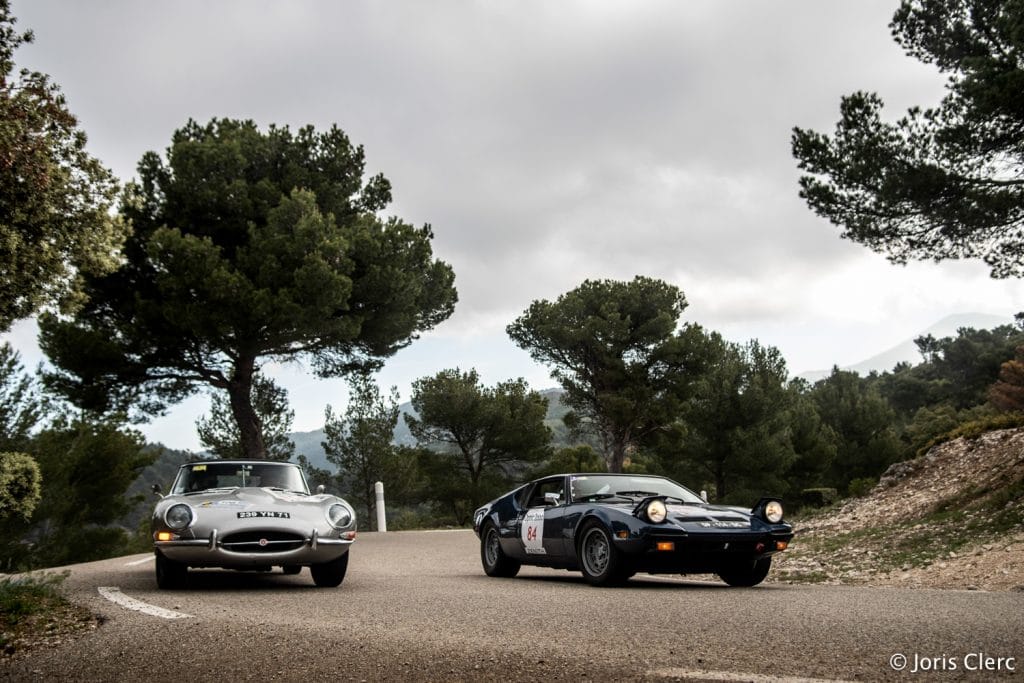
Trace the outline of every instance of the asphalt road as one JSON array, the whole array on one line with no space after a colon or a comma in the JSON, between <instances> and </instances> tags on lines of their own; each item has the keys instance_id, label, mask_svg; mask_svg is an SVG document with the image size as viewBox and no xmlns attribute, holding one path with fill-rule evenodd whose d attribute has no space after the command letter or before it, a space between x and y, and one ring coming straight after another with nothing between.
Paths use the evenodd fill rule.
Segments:
<instances>
[{"instance_id":1,"label":"asphalt road","mask_svg":"<svg viewBox=\"0 0 1024 683\"><path fill-rule=\"evenodd\" d=\"M142 555L76 566L66 584L72 599L89 607L104 620L99 629L55 648L37 650L0 664L0 680L140 681L501 680L783 680L806 679L947 681L964 680L1024 680L1024 594L764 584L753 589L732 589L716 581L638 575L623 588L599 589L585 585L578 573L525 567L516 579L491 579L481 572L476 537L469 531L363 534L356 540L346 581L337 589L315 589L307 569L297 576L194 570L190 589L173 592L157 591L151 561ZM127 609L101 595L100 588L118 588L124 596L188 617L169 619ZM900 654L907 657L906 670L894 671Z\"/></svg>"}]
</instances>

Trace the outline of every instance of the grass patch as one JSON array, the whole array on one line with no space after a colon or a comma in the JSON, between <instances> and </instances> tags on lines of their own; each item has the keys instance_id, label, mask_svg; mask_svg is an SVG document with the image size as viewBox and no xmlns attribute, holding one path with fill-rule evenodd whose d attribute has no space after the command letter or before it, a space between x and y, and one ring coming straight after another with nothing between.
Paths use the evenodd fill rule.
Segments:
<instances>
[{"instance_id":1,"label":"grass patch","mask_svg":"<svg viewBox=\"0 0 1024 683\"><path fill-rule=\"evenodd\" d=\"M951 552L961 554L968 547L1000 538L1007 532L1020 527L1024 518L1024 505L1018 503L1024 493L1024 482L1000 491L997 496L987 498L974 508L958 507L946 504L919 518L886 525L824 535L799 536L797 548L803 546L806 556L818 557L839 571L852 570L883 572L906 568L923 567L948 558Z\"/></svg>"},{"instance_id":2,"label":"grass patch","mask_svg":"<svg viewBox=\"0 0 1024 683\"><path fill-rule=\"evenodd\" d=\"M45 574L28 574L0 579L0 656L9 656L18 651L42 644L59 642L69 634L94 625L96 621L86 610L68 602L60 592L60 587L68 574L49 573Z\"/></svg>"}]
</instances>

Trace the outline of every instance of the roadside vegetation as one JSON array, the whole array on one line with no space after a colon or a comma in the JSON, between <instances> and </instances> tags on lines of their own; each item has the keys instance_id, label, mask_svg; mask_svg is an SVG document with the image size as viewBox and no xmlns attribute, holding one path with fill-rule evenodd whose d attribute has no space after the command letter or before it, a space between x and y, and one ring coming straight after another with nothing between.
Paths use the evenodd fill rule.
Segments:
<instances>
[{"instance_id":1,"label":"roadside vegetation","mask_svg":"<svg viewBox=\"0 0 1024 683\"><path fill-rule=\"evenodd\" d=\"M65 639L95 626L97 620L88 610L67 601L61 594L60 587L65 578L65 574L48 573L44 574L27 574L14 577L0 577L0 657L8 657L26 649L43 645L57 645Z\"/></svg>"},{"instance_id":2,"label":"roadside vegetation","mask_svg":"<svg viewBox=\"0 0 1024 683\"><path fill-rule=\"evenodd\" d=\"M1024 570L1018 568L1024 552L1024 429L1020 426L971 436L961 436L930 449L923 456L893 465L869 493L820 510L806 511L793 519L798 536L776 567L775 579L794 582L901 585L967 588L1024 589Z\"/></svg>"},{"instance_id":3,"label":"roadside vegetation","mask_svg":"<svg viewBox=\"0 0 1024 683\"><path fill-rule=\"evenodd\" d=\"M955 450L1024 420L1024 320L990 330L962 329L953 337L917 339L922 361L864 377L836 368L815 383L792 379L781 352L755 339L737 343L684 317L689 302L678 286L642 274L629 281L586 280L553 300L535 300L505 328L513 341L550 370L558 392L540 392L515 377L487 387L473 368L444 368L415 382L411 416L400 416L394 391L382 392L371 376L388 358L452 316L458 298L453 268L433 256L433 229L382 215L391 201L391 184L383 175L366 176L364 150L335 125L321 131L227 119L182 122L164 155L149 151L139 160L139 180L124 186L86 150L86 137L57 85L45 74L16 66L15 53L33 34L18 29L8 0L0 0L0 314L0 333L22 318L38 316L48 370L26 371L12 347L0 344L0 571L13 572L103 558L149 548L146 489L191 456L148 444L132 426L203 390L213 396L211 412L196 427L210 456L309 460L288 437L292 416L286 392L260 371L266 361L302 360L319 377L346 377L354 388L343 411L325 407L327 469L311 468L314 480L350 498L373 525L372 481L385 481L391 528L466 524L474 507L519 481L559 470L601 470L664 473L722 502L747 503L765 493L783 496L802 512L806 566L782 568L793 580L824 581L926 567L1021 531L1024 481L1009 464L1010 479L978 483L874 526L849 524L854 511L881 502L889 490L879 479L893 466ZM947 75L947 96L933 109L914 108L896 122L884 121L881 96L863 91L843 98L834 134L794 128L791 148L803 173L799 192L810 208L842 229L842 235L900 262L981 258L999 279L1024 275L1024 146L1022 3L979 0L903 0L892 19L893 36L906 52ZM0 651L8 654L36 636L59 638L67 629L88 626L90 617L60 598L60 578L28 574L0 580ZM845 498L816 514L810 508Z\"/></svg>"}]
</instances>

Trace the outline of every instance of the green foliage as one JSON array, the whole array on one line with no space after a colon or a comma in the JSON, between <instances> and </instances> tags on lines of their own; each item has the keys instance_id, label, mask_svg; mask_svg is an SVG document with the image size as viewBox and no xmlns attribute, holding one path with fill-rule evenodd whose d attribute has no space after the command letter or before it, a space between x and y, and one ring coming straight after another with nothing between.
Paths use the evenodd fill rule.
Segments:
<instances>
[{"instance_id":1,"label":"green foliage","mask_svg":"<svg viewBox=\"0 0 1024 683\"><path fill-rule=\"evenodd\" d=\"M295 413L289 407L286 390L261 374L253 376L251 402L260 423L268 459L284 461L290 460L294 454L295 446L288 436ZM237 423L233 416L229 402L220 394L214 394L210 414L195 422L201 443L215 456L222 459L238 459L246 457Z\"/></svg>"},{"instance_id":2,"label":"green foliage","mask_svg":"<svg viewBox=\"0 0 1024 683\"><path fill-rule=\"evenodd\" d=\"M846 492L853 480L880 476L889 465L899 460L904 451L896 430L896 413L871 380L860 378L856 373L834 369L830 376L816 383L810 391L809 396L816 406L822 421L832 429L836 437L836 455L826 477L825 484Z\"/></svg>"},{"instance_id":3,"label":"green foliage","mask_svg":"<svg viewBox=\"0 0 1024 683\"><path fill-rule=\"evenodd\" d=\"M405 419L419 446L432 451L422 452L420 463L433 499L450 503L457 520L465 520L475 507L498 493L531 464L541 461L549 455L551 433L544 423L548 402L540 393L530 390L524 379L510 380L491 387L482 386L476 371L462 372L456 368L416 380L413 385L412 404L418 418L407 414Z\"/></svg>"},{"instance_id":4,"label":"green foliage","mask_svg":"<svg viewBox=\"0 0 1024 683\"><path fill-rule=\"evenodd\" d=\"M321 378L377 369L385 359L451 315L456 299L452 269L432 256L430 225L418 229L396 218L381 219L378 214L390 200L390 184L380 175L364 180L364 154L337 126L321 134L306 126L294 134L285 126L260 131L252 121L214 120L205 126L191 122L175 133L165 159L150 151L139 164L140 183L127 191L121 213L132 221L134 233L125 245L125 262L114 274L85 280L90 302L71 319L41 316L41 345L56 367L47 381L81 407L102 412L130 407L152 414L207 385L226 392L246 456L266 458L267 449L252 400L252 382L262 359L307 361Z\"/></svg>"},{"instance_id":5,"label":"green foliage","mask_svg":"<svg viewBox=\"0 0 1024 683\"><path fill-rule=\"evenodd\" d=\"M703 371L707 353L707 337L698 326L687 325L677 332L680 316L687 304L681 290L662 281L638 276L631 281L589 280L552 302L545 300L534 301L524 314L506 328L511 339L538 361L552 367L552 375L566 391L563 400L573 411L565 420L577 433L593 435L600 444L608 471L621 472L629 452L673 423L683 402L691 395L694 378Z\"/></svg>"},{"instance_id":6,"label":"green foliage","mask_svg":"<svg viewBox=\"0 0 1024 683\"><path fill-rule=\"evenodd\" d=\"M938 107L924 111L915 107L894 124L882 121L883 102L878 95L860 92L841 99L841 118L832 137L795 127L791 147L802 171L800 194L814 211L844 229L843 236L887 255L893 262L904 263L910 259L982 258L995 278L1024 276L1024 243L1021 239L1024 216L1024 68L1020 55L1024 45L1024 3L1020 0L903 0L890 25L896 40L910 56L936 66L948 76L946 96Z\"/></svg>"},{"instance_id":7,"label":"green foliage","mask_svg":"<svg viewBox=\"0 0 1024 683\"><path fill-rule=\"evenodd\" d=\"M746 501L767 493L784 494L788 486L785 474L796 458L789 432L790 410L794 397L787 387L787 372L785 363L777 349L761 346L756 340L743 346L726 342L716 334L710 336L714 351L713 360L698 381L694 399L686 404L683 414L686 425L678 442L661 442L658 458L666 470L682 481L712 483L716 500Z\"/></svg>"},{"instance_id":8,"label":"green foliage","mask_svg":"<svg viewBox=\"0 0 1024 683\"><path fill-rule=\"evenodd\" d=\"M81 303L78 275L108 272L117 266L117 252L129 231L125 222L109 213L118 184L110 172L86 152L86 139L59 88L45 73L16 69L13 57L18 47L33 40L32 32L18 33L8 0L0 0L0 332L6 331L15 320L29 316L47 303L62 303L69 307Z\"/></svg>"},{"instance_id":9,"label":"green foliage","mask_svg":"<svg viewBox=\"0 0 1024 683\"><path fill-rule=\"evenodd\" d=\"M23 450L29 441L31 432L42 419L45 413L45 405L36 388L36 381L24 373L18 355L9 344L4 343L0 345L0 451L12 451Z\"/></svg>"},{"instance_id":10,"label":"green foliage","mask_svg":"<svg viewBox=\"0 0 1024 683\"><path fill-rule=\"evenodd\" d=\"M790 491L809 490L835 490L828 487L823 487L837 453L839 438L834 429L823 421L814 402L809 396L806 384L800 380L795 380L788 385L792 400L789 410L789 439L796 457L788 469L786 476Z\"/></svg>"},{"instance_id":11,"label":"green foliage","mask_svg":"<svg viewBox=\"0 0 1024 683\"><path fill-rule=\"evenodd\" d=\"M919 451L923 453L937 445L960 438L974 439L988 432L1003 429L1010 429L1024 427L1024 414L1014 413L1005 413L1003 414L989 415L963 423L950 431L935 437L925 444Z\"/></svg>"},{"instance_id":12,"label":"green foliage","mask_svg":"<svg viewBox=\"0 0 1024 683\"><path fill-rule=\"evenodd\" d=\"M80 419L75 421L60 420L53 426L44 430L31 441L30 452L39 465L43 480L42 497L30 521L9 519L0 524L0 567L28 567L51 566L108 557L122 549L129 540L125 530L112 526L131 509L132 502L123 495L143 468L150 464L156 456L143 450L143 438L137 433L123 430L114 422L88 422Z\"/></svg>"},{"instance_id":13,"label":"green foliage","mask_svg":"<svg viewBox=\"0 0 1024 683\"><path fill-rule=\"evenodd\" d=\"M811 507L826 507L831 505L839 499L838 493L836 489L827 487L817 487L804 489L800 491L799 503L804 506Z\"/></svg>"},{"instance_id":14,"label":"green foliage","mask_svg":"<svg viewBox=\"0 0 1024 683\"><path fill-rule=\"evenodd\" d=\"M863 477L850 480L848 487L848 492L851 497L863 497L869 494L873 488L877 485L879 481L877 477Z\"/></svg>"},{"instance_id":15,"label":"green foliage","mask_svg":"<svg viewBox=\"0 0 1024 683\"><path fill-rule=\"evenodd\" d=\"M60 587L70 573L61 572L25 574L17 577L5 577L0 580L0 614L5 622L0 631L6 631L8 626L14 625L29 615L45 612L48 608L48 601L61 599Z\"/></svg>"},{"instance_id":16,"label":"green foliage","mask_svg":"<svg viewBox=\"0 0 1024 683\"><path fill-rule=\"evenodd\" d=\"M0 452L0 520L14 516L19 516L26 520L30 519L41 497L41 473L38 465L32 457L23 453Z\"/></svg>"},{"instance_id":17,"label":"green foliage","mask_svg":"<svg viewBox=\"0 0 1024 683\"><path fill-rule=\"evenodd\" d=\"M935 338L929 335L915 340L925 361L917 365L900 364L890 372L873 379L879 390L904 420L909 420L922 408L946 404L957 410L968 409L986 402L990 388L998 379L1003 364L1014 358L1016 348L1024 343L1024 332L1017 326L1005 325L990 330L960 329L955 337Z\"/></svg>"},{"instance_id":18,"label":"green foliage","mask_svg":"<svg viewBox=\"0 0 1024 683\"><path fill-rule=\"evenodd\" d=\"M369 375L356 375L350 381L349 402L344 415L335 416L330 406L326 409L323 446L330 462L338 466L340 479L355 505L362 506L366 514L363 528L370 529L376 525L376 509L375 484L379 481L383 483L388 500L401 501L417 486L416 456L410 449L396 446L391 441L399 416L397 388L392 387L387 398L382 396L376 384Z\"/></svg>"},{"instance_id":19,"label":"green foliage","mask_svg":"<svg viewBox=\"0 0 1024 683\"><path fill-rule=\"evenodd\" d=\"M539 478L562 473L585 472L606 472L606 465L603 459L591 446L583 444L561 448L553 454L551 458L532 470L529 475L529 479Z\"/></svg>"}]
</instances>

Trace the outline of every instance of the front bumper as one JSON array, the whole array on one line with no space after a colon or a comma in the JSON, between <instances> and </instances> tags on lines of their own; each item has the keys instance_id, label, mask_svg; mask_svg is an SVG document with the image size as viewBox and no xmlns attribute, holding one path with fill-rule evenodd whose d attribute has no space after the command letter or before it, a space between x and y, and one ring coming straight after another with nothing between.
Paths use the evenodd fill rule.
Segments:
<instances>
[{"instance_id":1,"label":"front bumper","mask_svg":"<svg viewBox=\"0 0 1024 683\"><path fill-rule=\"evenodd\" d=\"M786 549L793 536L792 531L751 531L691 533L666 531L662 532L653 532L624 539L616 538L615 545L629 560L637 571L652 573L715 573L722 569L742 563L753 562Z\"/></svg>"},{"instance_id":2,"label":"front bumper","mask_svg":"<svg viewBox=\"0 0 1024 683\"><path fill-rule=\"evenodd\" d=\"M322 536L316 529L296 543L290 543L287 550L276 550L274 540L261 544L245 544L249 546L258 546L258 550L252 549L240 550L224 544L215 528L205 537L177 538L170 540L154 540L155 551L174 561L197 567L245 568L268 566L320 564L334 560L346 553L353 542L355 534L351 532L351 538Z\"/></svg>"}]
</instances>

